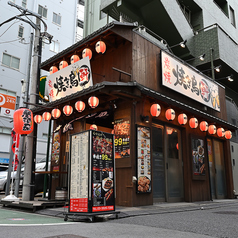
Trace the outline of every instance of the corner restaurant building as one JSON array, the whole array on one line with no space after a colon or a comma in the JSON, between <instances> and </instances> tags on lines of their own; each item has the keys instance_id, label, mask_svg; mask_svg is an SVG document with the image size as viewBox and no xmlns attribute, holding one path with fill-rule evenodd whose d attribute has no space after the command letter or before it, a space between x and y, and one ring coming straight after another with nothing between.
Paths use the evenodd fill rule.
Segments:
<instances>
[{"instance_id":1,"label":"corner restaurant building","mask_svg":"<svg viewBox=\"0 0 238 238\"><path fill-rule=\"evenodd\" d=\"M51 173L52 177L50 192L52 200L55 196L56 187L67 187L68 181L68 169L70 153L70 135L90 129L90 125L96 125L98 131L114 133L115 143L116 205L127 206L134 206L149 205L155 202L170 202L183 201L190 202L216 199L233 198L233 184L229 140L222 136L206 131L200 131L208 126L233 131L237 128L227 122L227 116L225 98L225 88L200 73L173 56L145 37L131 24L125 24L113 22L51 58L41 64L41 68L48 71L53 66L58 66L63 59L70 65L48 76L48 83L50 90L51 101L46 105L49 109L37 107L32 110L35 115L57 108L61 111L61 116L54 120L54 129L51 162ZM76 78L69 75L79 67L86 67L89 73L84 86L74 82ZM85 48L91 49L92 57L90 61L86 58L74 63L70 64L71 55L81 55ZM95 50L95 44L100 40L106 43L106 53L98 54ZM99 105L93 109L88 103L88 99L92 96L99 98ZM63 112L64 105L70 105L73 109L73 113L67 117ZM81 112L75 109L76 101L84 101L85 109ZM54 150L54 139L56 135L60 137L58 155ZM155 103L155 116L151 107ZM200 126L203 121L208 122Z\"/></svg>"}]
</instances>

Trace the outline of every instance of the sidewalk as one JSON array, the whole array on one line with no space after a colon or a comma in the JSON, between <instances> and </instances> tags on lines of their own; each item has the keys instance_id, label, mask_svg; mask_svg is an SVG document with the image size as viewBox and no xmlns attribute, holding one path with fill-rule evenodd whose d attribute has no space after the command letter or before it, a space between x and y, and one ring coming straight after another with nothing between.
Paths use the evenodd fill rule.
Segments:
<instances>
[{"instance_id":1,"label":"sidewalk","mask_svg":"<svg viewBox=\"0 0 238 238\"><path fill-rule=\"evenodd\" d=\"M185 202L173 203L158 203L150 206L130 207L124 207L116 206L116 211L120 213L117 216L118 219L127 218L125 217L142 216L156 214L171 213L189 211L212 209L227 206L238 203L238 199L221 199L223 200L205 201L190 203ZM68 207L59 207L57 208L49 208L36 211L36 213L44 215L64 218L64 213L68 213ZM116 219L115 213L111 215L100 215L101 218L106 219ZM79 214L79 216L72 217L77 220L84 220L88 218Z\"/></svg>"}]
</instances>

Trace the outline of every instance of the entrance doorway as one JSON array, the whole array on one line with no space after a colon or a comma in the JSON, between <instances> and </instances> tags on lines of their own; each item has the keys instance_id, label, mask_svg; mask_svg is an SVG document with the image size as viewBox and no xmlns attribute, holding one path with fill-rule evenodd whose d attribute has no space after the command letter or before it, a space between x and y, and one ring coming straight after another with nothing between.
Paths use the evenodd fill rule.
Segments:
<instances>
[{"instance_id":1,"label":"entrance doorway","mask_svg":"<svg viewBox=\"0 0 238 238\"><path fill-rule=\"evenodd\" d=\"M153 124L152 131L153 167L153 198L154 202L174 202L183 201L184 197L183 180L183 168L181 146L181 133L178 129L171 127L164 126L156 124Z\"/></svg>"},{"instance_id":2,"label":"entrance doorway","mask_svg":"<svg viewBox=\"0 0 238 238\"><path fill-rule=\"evenodd\" d=\"M224 159L223 142L213 139L207 139L208 150L209 166L210 178L211 194L213 199L222 199L226 198L226 185L225 172Z\"/></svg>"}]
</instances>

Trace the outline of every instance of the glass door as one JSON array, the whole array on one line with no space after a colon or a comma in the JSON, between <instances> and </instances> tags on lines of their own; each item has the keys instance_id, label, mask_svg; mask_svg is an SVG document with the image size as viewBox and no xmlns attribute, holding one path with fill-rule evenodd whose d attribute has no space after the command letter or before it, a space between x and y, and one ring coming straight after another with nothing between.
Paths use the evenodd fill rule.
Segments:
<instances>
[{"instance_id":1,"label":"glass door","mask_svg":"<svg viewBox=\"0 0 238 238\"><path fill-rule=\"evenodd\" d=\"M152 130L152 138L153 158L153 192L154 202L164 202L165 200L165 167L163 147L164 147L163 136L164 127L159 125L155 125Z\"/></svg>"},{"instance_id":2,"label":"glass door","mask_svg":"<svg viewBox=\"0 0 238 238\"><path fill-rule=\"evenodd\" d=\"M153 124L152 131L152 138L153 160L153 192L154 202L164 202L162 201L170 202L183 201L184 196L183 181L183 166L182 162L181 141L181 135L179 130L171 127L165 127L157 124Z\"/></svg>"},{"instance_id":3,"label":"glass door","mask_svg":"<svg viewBox=\"0 0 238 238\"><path fill-rule=\"evenodd\" d=\"M216 140L207 139L208 149L209 166L210 178L210 182L212 198L215 199L224 199L226 196L226 181L225 174L224 159L223 142Z\"/></svg>"},{"instance_id":4,"label":"glass door","mask_svg":"<svg viewBox=\"0 0 238 238\"><path fill-rule=\"evenodd\" d=\"M167 198L169 202L182 201L184 196L183 195L184 192L183 187L183 169L181 148L180 135L180 131L174 128L168 127L166 127L166 132L165 136L166 140L166 156L167 162L166 160L167 180Z\"/></svg>"}]
</instances>

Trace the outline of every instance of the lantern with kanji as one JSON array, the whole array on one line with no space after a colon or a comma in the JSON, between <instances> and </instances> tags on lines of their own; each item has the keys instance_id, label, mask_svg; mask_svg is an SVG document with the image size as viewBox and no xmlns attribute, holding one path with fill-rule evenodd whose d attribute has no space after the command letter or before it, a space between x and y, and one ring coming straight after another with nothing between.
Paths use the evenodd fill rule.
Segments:
<instances>
[{"instance_id":1,"label":"lantern with kanji","mask_svg":"<svg viewBox=\"0 0 238 238\"><path fill-rule=\"evenodd\" d=\"M222 128L218 128L217 131L217 135L220 137L224 137L225 133L225 130Z\"/></svg>"},{"instance_id":2,"label":"lantern with kanji","mask_svg":"<svg viewBox=\"0 0 238 238\"><path fill-rule=\"evenodd\" d=\"M214 125L210 125L208 128L208 130L209 134L214 135L216 132L216 126Z\"/></svg>"},{"instance_id":3,"label":"lantern with kanji","mask_svg":"<svg viewBox=\"0 0 238 238\"><path fill-rule=\"evenodd\" d=\"M52 66L50 69L50 75L58 71L58 68L56 66Z\"/></svg>"},{"instance_id":4,"label":"lantern with kanji","mask_svg":"<svg viewBox=\"0 0 238 238\"><path fill-rule=\"evenodd\" d=\"M97 130L97 125L93 124L90 126L91 131L92 130Z\"/></svg>"},{"instance_id":5,"label":"lantern with kanji","mask_svg":"<svg viewBox=\"0 0 238 238\"><path fill-rule=\"evenodd\" d=\"M229 131L225 131L225 138L227 139L231 139L232 137L232 132L228 130Z\"/></svg>"},{"instance_id":6,"label":"lantern with kanji","mask_svg":"<svg viewBox=\"0 0 238 238\"><path fill-rule=\"evenodd\" d=\"M51 113L51 114L54 119L58 119L61 115L61 111L58 109L56 108L52 110Z\"/></svg>"},{"instance_id":7,"label":"lantern with kanji","mask_svg":"<svg viewBox=\"0 0 238 238\"><path fill-rule=\"evenodd\" d=\"M178 121L180 125L185 125L187 122L187 115L183 113L178 116Z\"/></svg>"},{"instance_id":8,"label":"lantern with kanji","mask_svg":"<svg viewBox=\"0 0 238 238\"><path fill-rule=\"evenodd\" d=\"M51 113L47 112L44 112L42 116L45 121L49 121L51 118Z\"/></svg>"},{"instance_id":9,"label":"lantern with kanji","mask_svg":"<svg viewBox=\"0 0 238 238\"><path fill-rule=\"evenodd\" d=\"M72 64L80 60L79 56L77 55L72 55L70 59L70 63Z\"/></svg>"},{"instance_id":10,"label":"lantern with kanji","mask_svg":"<svg viewBox=\"0 0 238 238\"><path fill-rule=\"evenodd\" d=\"M66 116L70 116L72 114L73 110L72 106L68 105L66 105L63 107L63 111Z\"/></svg>"},{"instance_id":11,"label":"lantern with kanji","mask_svg":"<svg viewBox=\"0 0 238 238\"><path fill-rule=\"evenodd\" d=\"M174 120L175 116L175 111L172 109L167 109L165 113L165 115L166 119L170 121Z\"/></svg>"},{"instance_id":12,"label":"lantern with kanji","mask_svg":"<svg viewBox=\"0 0 238 238\"><path fill-rule=\"evenodd\" d=\"M40 115L35 115L34 118L34 122L38 124L40 124L42 121L42 116Z\"/></svg>"},{"instance_id":13,"label":"lantern with kanji","mask_svg":"<svg viewBox=\"0 0 238 238\"><path fill-rule=\"evenodd\" d=\"M92 52L89 48L85 48L82 53L82 57L84 58L89 57L89 61L92 57Z\"/></svg>"},{"instance_id":14,"label":"lantern with kanji","mask_svg":"<svg viewBox=\"0 0 238 238\"><path fill-rule=\"evenodd\" d=\"M208 123L206 121L202 121L200 124L200 130L204 132L208 130Z\"/></svg>"},{"instance_id":15,"label":"lantern with kanji","mask_svg":"<svg viewBox=\"0 0 238 238\"><path fill-rule=\"evenodd\" d=\"M189 121L189 126L193 129L197 128L198 124L198 120L195 118L191 118Z\"/></svg>"},{"instance_id":16,"label":"lantern with kanji","mask_svg":"<svg viewBox=\"0 0 238 238\"><path fill-rule=\"evenodd\" d=\"M19 134L22 135L26 134L30 134L33 130L34 126L33 119L33 114L31 110L25 108L21 108L17 110L14 113L13 117L14 131Z\"/></svg>"},{"instance_id":17,"label":"lantern with kanji","mask_svg":"<svg viewBox=\"0 0 238 238\"><path fill-rule=\"evenodd\" d=\"M99 99L97 97L93 96L92 96L88 99L88 103L91 108L96 108L99 104Z\"/></svg>"},{"instance_id":18,"label":"lantern with kanji","mask_svg":"<svg viewBox=\"0 0 238 238\"><path fill-rule=\"evenodd\" d=\"M98 41L95 46L95 49L97 53L104 54L106 50L106 44L102 41Z\"/></svg>"},{"instance_id":19,"label":"lantern with kanji","mask_svg":"<svg viewBox=\"0 0 238 238\"><path fill-rule=\"evenodd\" d=\"M65 61L61 61L59 64L59 68L60 70L68 66L68 63Z\"/></svg>"},{"instance_id":20,"label":"lantern with kanji","mask_svg":"<svg viewBox=\"0 0 238 238\"><path fill-rule=\"evenodd\" d=\"M75 107L78 112L80 112L84 111L85 107L85 103L82 101L78 101L75 103Z\"/></svg>"},{"instance_id":21,"label":"lantern with kanji","mask_svg":"<svg viewBox=\"0 0 238 238\"><path fill-rule=\"evenodd\" d=\"M161 112L161 108L159 104L153 104L150 108L150 112L153 117L158 117L159 116Z\"/></svg>"}]
</instances>

